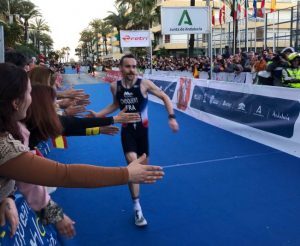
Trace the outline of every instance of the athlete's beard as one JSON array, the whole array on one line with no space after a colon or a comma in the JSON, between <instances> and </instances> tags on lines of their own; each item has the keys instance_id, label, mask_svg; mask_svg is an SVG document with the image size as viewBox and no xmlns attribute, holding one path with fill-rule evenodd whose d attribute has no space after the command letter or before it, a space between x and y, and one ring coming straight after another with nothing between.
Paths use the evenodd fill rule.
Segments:
<instances>
[{"instance_id":1,"label":"athlete's beard","mask_svg":"<svg viewBox=\"0 0 300 246\"><path fill-rule=\"evenodd\" d=\"M124 78L125 82L129 83L133 83L135 81L136 77L136 73L128 73L124 75Z\"/></svg>"}]
</instances>

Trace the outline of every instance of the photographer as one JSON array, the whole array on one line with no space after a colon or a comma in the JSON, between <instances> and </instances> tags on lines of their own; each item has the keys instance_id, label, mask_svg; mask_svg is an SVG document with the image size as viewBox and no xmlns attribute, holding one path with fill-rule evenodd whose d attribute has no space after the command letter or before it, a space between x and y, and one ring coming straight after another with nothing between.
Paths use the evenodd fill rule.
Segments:
<instances>
[{"instance_id":1,"label":"photographer","mask_svg":"<svg viewBox=\"0 0 300 246\"><path fill-rule=\"evenodd\" d=\"M294 49L290 47L287 47L289 48L285 48L281 53L275 55L271 62L267 65L267 72L270 72L273 80L273 86L283 86L282 79L282 71L290 66L290 64L288 60L288 56L295 51L294 50Z\"/></svg>"}]
</instances>

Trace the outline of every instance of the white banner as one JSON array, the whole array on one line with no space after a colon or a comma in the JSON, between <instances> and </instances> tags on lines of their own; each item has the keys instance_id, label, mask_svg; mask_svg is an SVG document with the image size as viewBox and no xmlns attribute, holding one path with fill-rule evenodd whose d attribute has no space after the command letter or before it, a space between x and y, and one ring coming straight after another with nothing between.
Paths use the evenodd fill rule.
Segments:
<instances>
[{"instance_id":1,"label":"white banner","mask_svg":"<svg viewBox=\"0 0 300 246\"><path fill-rule=\"evenodd\" d=\"M300 96L298 89L255 85L243 83L232 83L228 82L204 80L175 77L162 77L150 75L145 75L146 78L150 79L167 93L172 100L174 108L199 120L268 146L298 157L300 157ZM149 99L161 103L150 96L149 95ZM173 84L176 80L176 86Z\"/></svg>"},{"instance_id":2,"label":"white banner","mask_svg":"<svg viewBox=\"0 0 300 246\"><path fill-rule=\"evenodd\" d=\"M122 31L121 29L120 36L121 44L122 48L141 47L150 47L151 45L151 38L150 31L146 30L136 30L138 31L133 30L127 31Z\"/></svg>"},{"instance_id":3,"label":"white banner","mask_svg":"<svg viewBox=\"0 0 300 246\"><path fill-rule=\"evenodd\" d=\"M162 7L161 10L162 30L162 34L199 34L210 33L210 16L208 7Z\"/></svg>"}]
</instances>

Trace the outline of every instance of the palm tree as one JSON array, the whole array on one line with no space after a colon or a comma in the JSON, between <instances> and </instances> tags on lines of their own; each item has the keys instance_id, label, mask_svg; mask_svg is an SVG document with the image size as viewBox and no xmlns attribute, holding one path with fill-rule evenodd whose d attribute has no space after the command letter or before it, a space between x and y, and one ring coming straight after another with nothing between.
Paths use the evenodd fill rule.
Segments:
<instances>
[{"instance_id":1,"label":"palm tree","mask_svg":"<svg viewBox=\"0 0 300 246\"><path fill-rule=\"evenodd\" d=\"M133 5L135 10L131 12L129 16L131 20L131 29L148 29L153 25L151 24L159 18L159 17L155 11L155 5L156 7L155 1L151 0L141 0L139 1L135 1L137 2ZM141 17L142 14L142 19Z\"/></svg>"},{"instance_id":2,"label":"palm tree","mask_svg":"<svg viewBox=\"0 0 300 246\"><path fill-rule=\"evenodd\" d=\"M40 36L40 43L42 44L43 48L43 52L46 57L48 53L51 48L52 48L53 44L53 40L50 35L49 35L46 33L42 33Z\"/></svg>"},{"instance_id":3,"label":"palm tree","mask_svg":"<svg viewBox=\"0 0 300 246\"><path fill-rule=\"evenodd\" d=\"M68 64L69 60L70 50L70 47L67 46L66 48L65 46L66 56L67 54L67 59L66 59Z\"/></svg>"},{"instance_id":4,"label":"palm tree","mask_svg":"<svg viewBox=\"0 0 300 246\"><path fill-rule=\"evenodd\" d=\"M91 54L93 53L92 46L94 38L94 33L89 29L84 29L80 34L80 40L78 40L82 42L82 47L84 51L85 55L85 57L88 57L90 53Z\"/></svg>"},{"instance_id":5,"label":"palm tree","mask_svg":"<svg viewBox=\"0 0 300 246\"><path fill-rule=\"evenodd\" d=\"M30 28L32 31L34 35L34 43L38 50L40 50L40 37L43 31L44 32L50 32L50 28L44 19L38 18L37 17L33 23L30 23Z\"/></svg>"},{"instance_id":6,"label":"palm tree","mask_svg":"<svg viewBox=\"0 0 300 246\"><path fill-rule=\"evenodd\" d=\"M94 19L90 24L90 25L95 36L94 39L96 39L97 43L97 55L98 53L98 34L100 34L103 39L105 51L106 55L108 55L107 41L107 37L109 33L111 33L113 28L112 27L109 23L100 19Z\"/></svg>"},{"instance_id":7,"label":"palm tree","mask_svg":"<svg viewBox=\"0 0 300 246\"><path fill-rule=\"evenodd\" d=\"M94 38L93 42L95 39L96 45L96 49L97 57L97 61L99 58L99 39L98 35L99 35L101 30L100 29L102 24L102 20L100 19L96 19L92 20L89 24L90 28L91 26L92 31L94 34Z\"/></svg>"},{"instance_id":8,"label":"palm tree","mask_svg":"<svg viewBox=\"0 0 300 246\"><path fill-rule=\"evenodd\" d=\"M28 41L28 37L29 21L30 19L41 16L40 12L37 10L35 4L29 1L24 1L20 3L22 8L22 10L20 14L20 16L24 21L24 42L27 43Z\"/></svg>"},{"instance_id":9,"label":"palm tree","mask_svg":"<svg viewBox=\"0 0 300 246\"><path fill-rule=\"evenodd\" d=\"M115 6L116 10L116 13L111 11L108 12L110 15L107 16L104 20L111 26L116 28L118 33L118 38L120 42L120 30L125 29L128 24L129 20L129 16L127 15L128 7L125 5L120 4ZM120 53L123 53L122 48L119 41L119 45Z\"/></svg>"}]
</instances>

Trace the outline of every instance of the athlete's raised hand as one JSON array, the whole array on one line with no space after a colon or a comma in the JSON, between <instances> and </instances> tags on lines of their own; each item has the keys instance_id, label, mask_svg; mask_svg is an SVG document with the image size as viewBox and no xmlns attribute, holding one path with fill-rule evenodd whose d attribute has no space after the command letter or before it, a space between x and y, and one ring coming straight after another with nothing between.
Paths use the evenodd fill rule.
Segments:
<instances>
[{"instance_id":1,"label":"athlete's raised hand","mask_svg":"<svg viewBox=\"0 0 300 246\"><path fill-rule=\"evenodd\" d=\"M152 184L156 182L158 180L163 178L164 174L164 173L161 167L157 166L145 165L141 164L146 161L147 156L144 153L141 157L134 161L129 164L127 168L128 168L129 174L129 182L134 183L139 183Z\"/></svg>"},{"instance_id":2,"label":"athlete's raised hand","mask_svg":"<svg viewBox=\"0 0 300 246\"><path fill-rule=\"evenodd\" d=\"M179 131L179 125L176 120L177 119L169 119L169 126L172 130L174 133Z\"/></svg>"},{"instance_id":3,"label":"athlete's raised hand","mask_svg":"<svg viewBox=\"0 0 300 246\"><path fill-rule=\"evenodd\" d=\"M119 114L113 117L115 123L133 123L140 122L141 120L141 118L139 114L137 113L126 113L126 108L123 109L123 110L119 112Z\"/></svg>"}]
</instances>

